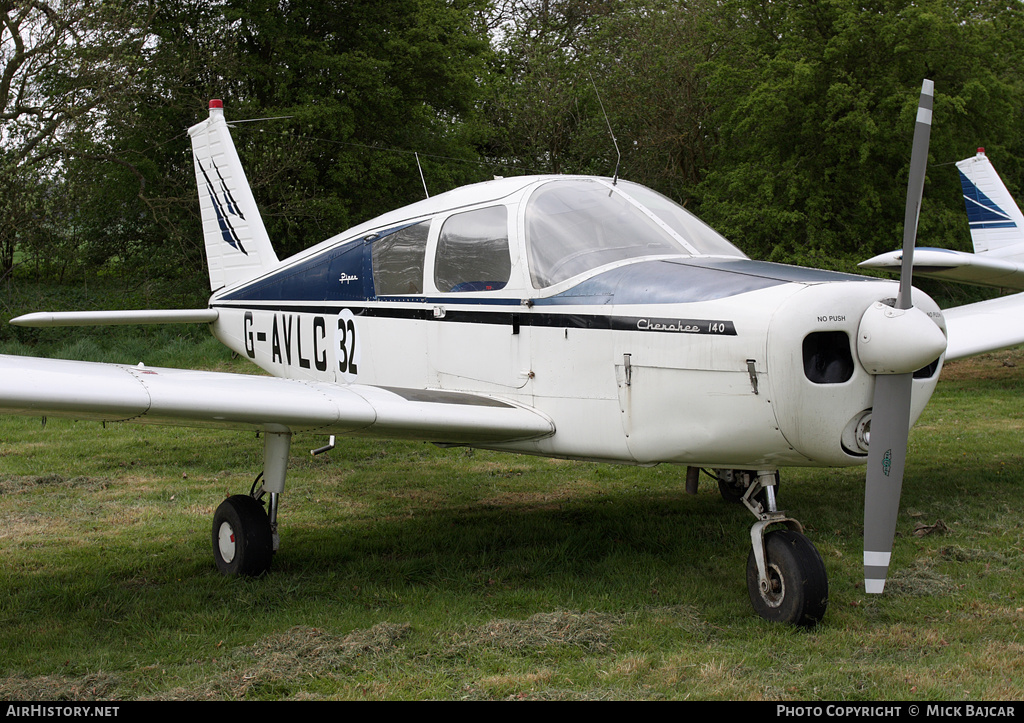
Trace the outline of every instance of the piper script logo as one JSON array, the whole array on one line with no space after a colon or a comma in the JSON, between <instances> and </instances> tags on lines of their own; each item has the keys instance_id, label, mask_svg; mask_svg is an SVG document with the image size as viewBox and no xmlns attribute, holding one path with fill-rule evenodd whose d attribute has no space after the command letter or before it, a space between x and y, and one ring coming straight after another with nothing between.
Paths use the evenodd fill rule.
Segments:
<instances>
[{"instance_id":1,"label":"piper script logo","mask_svg":"<svg viewBox=\"0 0 1024 723\"><path fill-rule=\"evenodd\" d=\"M343 272L339 278L340 283L346 284L352 281L358 281L359 276L355 275L350 275Z\"/></svg>"}]
</instances>

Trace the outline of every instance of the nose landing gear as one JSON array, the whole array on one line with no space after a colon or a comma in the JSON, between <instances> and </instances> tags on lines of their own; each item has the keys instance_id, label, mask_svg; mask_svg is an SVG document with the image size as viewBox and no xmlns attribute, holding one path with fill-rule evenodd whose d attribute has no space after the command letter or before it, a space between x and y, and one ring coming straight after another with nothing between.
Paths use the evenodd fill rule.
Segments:
<instances>
[{"instance_id":1,"label":"nose landing gear","mask_svg":"<svg viewBox=\"0 0 1024 723\"><path fill-rule=\"evenodd\" d=\"M754 473L738 470L717 471L724 498L741 501L758 518L750 532L752 547L747 563L746 575L749 597L756 612L766 620L791 624L803 627L810 627L823 620L828 604L828 587L827 574L821 556L806 536L800 523L777 509L775 495L779 474L773 470ZM747 488L739 495L737 485L742 479ZM780 524L785 529L766 529Z\"/></svg>"},{"instance_id":2,"label":"nose landing gear","mask_svg":"<svg viewBox=\"0 0 1024 723\"><path fill-rule=\"evenodd\" d=\"M759 615L769 621L787 623L803 627L812 627L823 619L828 603L828 588L827 575L820 555L806 536L794 529L779 529L764 533L761 521L751 531L752 549L748 557L746 575L749 596L753 607Z\"/></svg>"}]
</instances>

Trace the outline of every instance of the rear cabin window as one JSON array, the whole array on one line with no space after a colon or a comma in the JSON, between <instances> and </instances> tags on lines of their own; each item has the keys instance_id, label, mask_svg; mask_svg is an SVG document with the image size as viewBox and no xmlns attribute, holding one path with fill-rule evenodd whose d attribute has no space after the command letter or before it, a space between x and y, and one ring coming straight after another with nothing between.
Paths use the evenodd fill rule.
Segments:
<instances>
[{"instance_id":1,"label":"rear cabin window","mask_svg":"<svg viewBox=\"0 0 1024 723\"><path fill-rule=\"evenodd\" d=\"M402 229L372 242L372 262L375 293L382 296L395 295L423 294L424 260L430 224L429 220Z\"/></svg>"},{"instance_id":2,"label":"rear cabin window","mask_svg":"<svg viewBox=\"0 0 1024 723\"><path fill-rule=\"evenodd\" d=\"M465 292L498 290L504 288L509 280L511 271L507 219L507 210L505 206L495 206L452 215L444 222L438 241L434 271L435 287L442 292Z\"/></svg>"}]
</instances>

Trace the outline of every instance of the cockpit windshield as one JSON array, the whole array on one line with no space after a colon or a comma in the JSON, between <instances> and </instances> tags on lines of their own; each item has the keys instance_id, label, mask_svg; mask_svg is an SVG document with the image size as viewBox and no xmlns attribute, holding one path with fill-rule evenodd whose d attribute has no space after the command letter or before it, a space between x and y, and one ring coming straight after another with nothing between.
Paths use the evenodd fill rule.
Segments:
<instances>
[{"instance_id":1,"label":"cockpit windshield","mask_svg":"<svg viewBox=\"0 0 1024 723\"><path fill-rule=\"evenodd\" d=\"M667 198L642 186L621 181L614 187L596 180L573 179L553 181L543 185L533 193L526 207L526 238L532 282L536 288L544 288L594 268L625 259L657 255L721 255L745 257L738 249L687 211Z\"/></svg>"},{"instance_id":2,"label":"cockpit windshield","mask_svg":"<svg viewBox=\"0 0 1024 723\"><path fill-rule=\"evenodd\" d=\"M720 234L676 202L646 187L634 183L618 181L623 192L652 212L675 233L683 239L687 245L694 247L696 255L727 256L747 258L745 254Z\"/></svg>"}]
</instances>

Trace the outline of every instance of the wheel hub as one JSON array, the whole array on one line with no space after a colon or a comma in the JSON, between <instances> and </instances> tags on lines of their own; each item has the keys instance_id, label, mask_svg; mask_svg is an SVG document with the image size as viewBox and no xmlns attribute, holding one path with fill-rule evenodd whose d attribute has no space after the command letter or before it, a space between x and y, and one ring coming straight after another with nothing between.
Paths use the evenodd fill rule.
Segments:
<instances>
[{"instance_id":1,"label":"wheel hub","mask_svg":"<svg viewBox=\"0 0 1024 723\"><path fill-rule=\"evenodd\" d=\"M763 601L770 607L775 608L780 606L785 597L785 582L780 573L777 566L773 564L768 564L768 578L760 581L761 596Z\"/></svg>"},{"instance_id":2,"label":"wheel hub","mask_svg":"<svg viewBox=\"0 0 1024 723\"><path fill-rule=\"evenodd\" d=\"M236 547L234 531L228 522L222 522L218 531L218 542L220 554L225 563L231 563L235 555Z\"/></svg>"}]
</instances>

